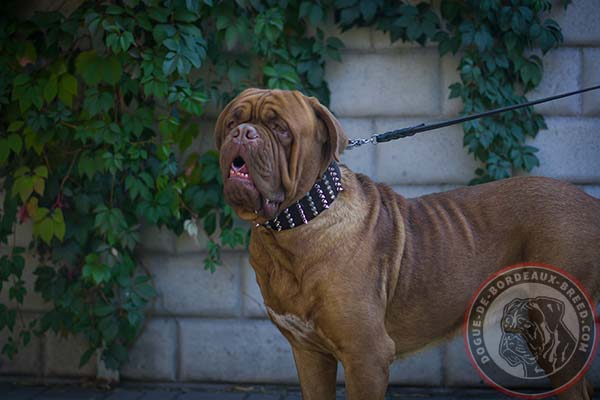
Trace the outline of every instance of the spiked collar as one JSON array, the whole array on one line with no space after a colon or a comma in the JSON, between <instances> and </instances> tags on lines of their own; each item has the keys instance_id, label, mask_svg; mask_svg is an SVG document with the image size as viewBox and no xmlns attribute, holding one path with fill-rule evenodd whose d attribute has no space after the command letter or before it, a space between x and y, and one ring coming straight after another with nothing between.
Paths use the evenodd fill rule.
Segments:
<instances>
[{"instance_id":1,"label":"spiked collar","mask_svg":"<svg viewBox=\"0 0 600 400\"><path fill-rule=\"evenodd\" d=\"M276 217L261 225L267 228L278 231L290 229L300 225L306 224L327 209L343 189L341 182L341 173L337 163L334 160L328 167L323 175L313 186L305 196L285 209Z\"/></svg>"}]
</instances>

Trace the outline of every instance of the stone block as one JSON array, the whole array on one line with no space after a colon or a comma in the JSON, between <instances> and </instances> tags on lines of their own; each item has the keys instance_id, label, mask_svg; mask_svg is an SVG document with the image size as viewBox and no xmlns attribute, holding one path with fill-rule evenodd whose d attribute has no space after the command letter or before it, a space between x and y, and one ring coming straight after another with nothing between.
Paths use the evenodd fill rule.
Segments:
<instances>
[{"instance_id":1,"label":"stone block","mask_svg":"<svg viewBox=\"0 0 600 400\"><path fill-rule=\"evenodd\" d=\"M600 140L600 118L580 118L550 117L546 119L548 130L540 131L535 139L529 140L528 144L539 148L537 155L540 161L540 167L534 168L531 174L535 175L548 176L566 180L575 183L600 183Z\"/></svg>"},{"instance_id":2,"label":"stone block","mask_svg":"<svg viewBox=\"0 0 600 400\"><path fill-rule=\"evenodd\" d=\"M389 385L415 386L438 386L443 384L443 364L442 347L435 347L411 355L404 358L400 358L396 360L391 364L389 372ZM337 381L339 385L345 383L344 369L342 363L338 361Z\"/></svg>"},{"instance_id":3,"label":"stone block","mask_svg":"<svg viewBox=\"0 0 600 400\"><path fill-rule=\"evenodd\" d=\"M185 232L175 238L175 253L179 255L204 252L207 250L209 241L208 236L204 232L200 223L198 229L198 235L194 237L190 236Z\"/></svg>"},{"instance_id":4,"label":"stone block","mask_svg":"<svg viewBox=\"0 0 600 400\"><path fill-rule=\"evenodd\" d=\"M562 48L550 52L542 57L544 67L543 78L539 86L534 90L527 94L528 99L534 100L579 89L581 80L582 70L582 54L580 49L572 48ZM535 106L536 111L545 115L579 115L581 112L582 95L576 95L553 101Z\"/></svg>"},{"instance_id":5,"label":"stone block","mask_svg":"<svg viewBox=\"0 0 600 400\"><path fill-rule=\"evenodd\" d=\"M486 386L486 384L475 369L466 351L462 335L458 336L446 344L444 366L445 377L444 381L447 386L470 387L477 387Z\"/></svg>"},{"instance_id":6,"label":"stone block","mask_svg":"<svg viewBox=\"0 0 600 400\"><path fill-rule=\"evenodd\" d=\"M159 228L155 226L146 226L141 229L140 236L140 245L145 252L175 253L175 243L176 235L166 227Z\"/></svg>"},{"instance_id":7,"label":"stone block","mask_svg":"<svg viewBox=\"0 0 600 400\"><path fill-rule=\"evenodd\" d=\"M443 367L443 362L442 347L438 346L423 351L406 358L400 359L394 362L390 369L390 384L410 386L438 386L443 384L443 377L442 373Z\"/></svg>"},{"instance_id":8,"label":"stone block","mask_svg":"<svg viewBox=\"0 0 600 400\"><path fill-rule=\"evenodd\" d=\"M209 239L203 230L202 221L198 221L198 235L195 237L191 237L185 232L175 238L175 253L179 255L186 255L195 254L203 259L204 255L198 255L199 253L207 251L208 247ZM249 230L250 226L247 222L241 220L236 216L234 219L234 226L242 229L245 231ZM226 246L227 251L246 251L247 249L246 244L239 244L232 249ZM213 235L217 238L218 232Z\"/></svg>"},{"instance_id":9,"label":"stone block","mask_svg":"<svg viewBox=\"0 0 600 400\"><path fill-rule=\"evenodd\" d=\"M393 186L393 190L401 195L406 198L413 198L422 196L434 193L444 192L460 187L459 185L397 185Z\"/></svg>"},{"instance_id":10,"label":"stone block","mask_svg":"<svg viewBox=\"0 0 600 400\"><path fill-rule=\"evenodd\" d=\"M179 319L181 340L180 379L184 381L198 381L259 382L284 383L297 382L296 372L289 343L270 321L262 320L227 320Z\"/></svg>"},{"instance_id":11,"label":"stone block","mask_svg":"<svg viewBox=\"0 0 600 400\"><path fill-rule=\"evenodd\" d=\"M474 171L479 165L463 146L463 132L460 124L411 137L385 143L377 145L376 174L378 179L391 185L402 184L466 184L475 176ZM423 120L393 119L376 119L376 132L382 132L414 125Z\"/></svg>"},{"instance_id":12,"label":"stone block","mask_svg":"<svg viewBox=\"0 0 600 400\"><path fill-rule=\"evenodd\" d=\"M80 358L88 348L88 342L81 336L76 336L70 335L67 337L60 336L50 332L46 334L44 347L45 353L44 375L48 377L70 377L95 376L97 371L96 356L92 356L88 363L79 369Z\"/></svg>"},{"instance_id":13,"label":"stone block","mask_svg":"<svg viewBox=\"0 0 600 400\"><path fill-rule=\"evenodd\" d=\"M592 196L600 199L600 185L584 185L579 187L584 190L587 193Z\"/></svg>"},{"instance_id":14,"label":"stone block","mask_svg":"<svg viewBox=\"0 0 600 400\"><path fill-rule=\"evenodd\" d=\"M177 256L159 255L161 254L144 256L144 262L153 276L158 295L155 305L155 310L158 315L181 315L217 317L238 316L241 310L240 291L240 253L233 252L229 253L225 252L222 256L223 264L213 273L204 269L203 264L204 254L189 254Z\"/></svg>"},{"instance_id":15,"label":"stone block","mask_svg":"<svg viewBox=\"0 0 600 400\"><path fill-rule=\"evenodd\" d=\"M600 24L597 22L600 21L600 9L597 0L579 0L571 3L565 11L560 4L561 2L554 1L553 11L551 17L555 19L561 27L566 45L584 45L591 46L600 44Z\"/></svg>"},{"instance_id":16,"label":"stone block","mask_svg":"<svg viewBox=\"0 0 600 400\"><path fill-rule=\"evenodd\" d=\"M426 48L384 53L359 54L353 53L343 53L343 63L328 62L326 76L331 92L331 108L339 116L363 117L368 116L399 116L430 115L439 113L439 56L435 50Z\"/></svg>"},{"instance_id":17,"label":"stone block","mask_svg":"<svg viewBox=\"0 0 600 400\"><path fill-rule=\"evenodd\" d=\"M244 256L242 263L242 299L243 315L247 317L262 318L267 318L266 310L264 306L263 298L256 280L256 275L250 264L247 256Z\"/></svg>"},{"instance_id":18,"label":"stone block","mask_svg":"<svg viewBox=\"0 0 600 400\"><path fill-rule=\"evenodd\" d=\"M600 74L598 73L600 64L600 49L596 48L583 48L583 72L582 87L588 87L600 84ZM587 92L582 95L583 101L583 113L586 115L591 115L600 116L600 90L594 90L596 91Z\"/></svg>"},{"instance_id":19,"label":"stone block","mask_svg":"<svg viewBox=\"0 0 600 400\"><path fill-rule=\"evenodd\" d=\"M11 244L14 242L16 246L27 247L33 238L33 224L31 219L29 219L21 224L16 224L16 239L13 234L7 237L7 242ZM4 195L0 193L0 204L3 204L4 199ZM0 248L0 252L4 251L4 248Z\"/></svg>"},{"instance_id":20,"label":"stone block","mask_svg":"<svg viewBox=\"0 0 600 400\"><path fill-rule=\"evenodd\" d=\"M400 39L392 43L391 38L389 32L384 32L380 30L375 30L375 28L372 32L372 37L373 47L378 50L395 49L405 49L418 48L422 46L415 42L406 41L405 42ZM431 46L434 44L431 42L427 42L426 46Z\"/></svg>"},{"instance_id":21,"label":"stone block","mask_svg":"<svg viewBox=\"0 0 600 400\"><path fill-rule=\"evenodd\" d=\"M129 356L129 360L123 367L121 371L121 376L126 379L141 380L166 381L174 381L176 377L177 343L177 329L175 319L150 319L146 324L142 333L130 350Z\"/></svg>"},{"instance_id":22,"label":"stone block","mask_svg":"<svg viewBox=\"0 0 600 400\"><path fill-rule=\"evenodd\" d=\"M463 108L463 104L460 98L449 99L450 90L449 87L454 83L461 82L458 68L460 61L460 56L458 55L447 54L441 58L441 85L440 90L442 115L451 116L458 116Z\"/></svg>"},{"instance_id":23,"label":"stone block","mask_svg":"<svg viewBox=\"0 0 600 400\"><path fill-rule=\"evenodd\" d=\"M333 22L333 17L332 15L328 17L328 22L321 27L325 33L325 37L333 36L341 40L344 44L346 50L367 50L372 48L371 37L371 28L353 28L347 31L343 32ZM312 33L314 36L314 29L311 29Z\"/></svg>"},{"instance_id":24,"label":"stone block","mask_svg":"<svg viewBox=\"0 0 600 400\"><path fill-rule=\"evenodd\" d=\"M22 278L25 282L25 286L27 293L24 298L24 303L20 306L22 310L29 311L46 311L51 308L51 304L44 301L40 294L34 291L35 283L35 278L34 271L40 264L32 254L28 253L24 253L25 263ZM5 283L0 291L0 303L5 304L8 308L13 308L17 306L17 302L14 300L9 300L9 291L12 284Z\"/></svg>"},{"instance_id":25,"label":"stone block","mask_svg":"<svg viewBox=\"0 0 600 400\"><path fill-rule=\"evenodd\" d=\"M23 346L21 341L18 354L11 360L4 354L0 355L0 377L5 376L23 375L24 376L40 376L42 372L42 343L39 337L32 335L30 343L26 346ZM4 346L8 339L8 331L5 327L0 333L0 348ZM39 317L36 315L24 316L25 325L29 323L33 317ZM22 327L20 321L17 321L16 327L16 332L21 332ZM14 340L20 340L18 333L12 335Z\"/></svg>"},{"instance_id":26,"label":"stone block","mask_svg":"<svg viewBox=\"0 0 600 400\"><path fill-rule=\"evenodd\" d=\"M374 179L375 177L375 146L369 144L352 150L346 150L341 157L341 162L346 165L355 172L364 174ZM340 121L348 137L353 139L370 137L375 131L374 123L371 119L355 118L342 118Z\"/></svg>"}]
</instances>

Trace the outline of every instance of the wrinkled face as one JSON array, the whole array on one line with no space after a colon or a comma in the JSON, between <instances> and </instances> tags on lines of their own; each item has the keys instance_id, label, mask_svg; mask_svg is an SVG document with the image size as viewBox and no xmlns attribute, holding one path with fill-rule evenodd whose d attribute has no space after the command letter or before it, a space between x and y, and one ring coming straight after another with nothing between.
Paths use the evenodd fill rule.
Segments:
<instances>
[{"instance_id":1,"label":"wrinkled face","mask_svg":"<svg viewBox=\"0 0 600 400\"><path fill-rule=\"evenodd\" d=\"M216 145L220 153L220 165L224 186L225 199L242 219L261 224L273 218L285 208L303 196L320 176L332 160L337 159L347 143L347 139L339 123L331 113L314 98L309 98L296 91L247 89L224 108L217 121L215 132Z\"/></svg>"}]
</instances>

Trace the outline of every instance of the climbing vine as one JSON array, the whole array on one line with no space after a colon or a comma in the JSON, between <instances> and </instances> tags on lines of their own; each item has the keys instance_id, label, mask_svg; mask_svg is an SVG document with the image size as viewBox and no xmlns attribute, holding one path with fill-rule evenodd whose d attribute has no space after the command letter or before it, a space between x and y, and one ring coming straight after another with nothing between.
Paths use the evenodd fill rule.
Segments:
<instances>
[{"instance_id":1,"label":"climbing vine","mask_svg":"<svg viewBox=\"0 0 600 400\"><path fill-rule=\"evenodd\" d=\"M442 0L439 10L433 9L431 4L423 2L417 5L405 4L398 6L397 2L384 0L369 1L353 0L339 0L334 3L341 8L336 11L340 26L346 30L356 26L373 26L377 29L389 33L391 41L401 40L425 44L428 40L437 43L440 57L449 53L461 55L459 65L460 81L450 85L450 98L461 98L463 106L462 114L469 114L526 101L525 94L539 85L543 74L543 64L540 56L560 45L563 39L559 25L547 16L552 8L552 0ZM526 108L464 123L464 146L483 166L475 171L476 176L471 183L476 184L509 177L517 170L530 171L540 163L535 154L538 149L525 144L527 137L535 137L539 130L546 128L543 117L531 108ZM571 1L565 0L561 4L566 8Z\"/></svg>"},{"instance_id":2,"label":"climbing vine","mask_svg":"<svg viewBox=\"0 0 600 400\"><path fill-rule=\"evenodd\" d=\"M329 103L329 90L323 76L326 60L341 60L342 42L321 29L329 15L342 30L365 25L389 33L391 41L436 42L441 54L460 54L460 81L450 86L450 96L462 99L465 114L524 100L524 94L538 85L542 76L541 55L558 46L563 39L557 23L546 17L552 2L541 0L443 0L438 11L429 4L386 0L250 0L224 1L202 0L126 0L106 2L86 1L68 16L55 11L15 17L16 1L0 4L0 191L4 194L0 211L0 293L8 293L9 302L0 305L0 330L8 331L8 340L2 344L2 354L11 357L34 336L48 332L82 334L90 345L80 359L83 365L99 350L106 365L115 369L127 360L128 349L142 329L148 305L156 293L136 251L142 226L164 227L178 234L203 230L209 239L205 267L212 271L220 264L220 248L244 245L248 232L235 226L233 212L223 201L217 153L210 150L196 152L195 139L213 135L200 129L197 123L211 103L218 108L244 88L252 86L301 90ZM529 108L465 124L465 146L484 166L476 171L475 183L508 177L516 169L530 170L538 164L534 149L524 142L544 127L544 119ZM26 322L20 310L27 294L24 270L28 253L34 264L35 290L53 307L39 318ZM19 246L15 238L25 222L34 226L29 245Z\"/></svg>"}]
</instances>

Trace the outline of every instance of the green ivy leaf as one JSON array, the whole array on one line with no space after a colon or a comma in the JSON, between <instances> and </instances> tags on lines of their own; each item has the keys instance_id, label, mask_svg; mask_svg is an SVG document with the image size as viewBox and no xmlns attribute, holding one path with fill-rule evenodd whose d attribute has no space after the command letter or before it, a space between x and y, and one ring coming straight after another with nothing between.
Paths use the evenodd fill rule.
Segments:
<instances>
[{"instance_id":1,"label":"green ivy leaf","mask_svg":"<svg viewBox=\"0 0 600 400\"><path fill-rule=\"evenodd\" d=\"M93 49L89 51L83 52L77 57L76 62L76 68L77 72L81 75L85 83L91 86L95 86L101 81L102 77L99 70L99 65L101 62L101 60Z\"/></svg>"},{"instance_id":2,"label":"green ivy leaf","mask_svg":"<svg viewBox=\"0 0 600 400\"><path fill-rule=\"evenodd\" d=\"M24 175L16 178L13 184L12 190L13 196L19 195L19 196L24 204L32 193L34 189L34 184L33 177L28 175Z\"/></svg>"},{"instance_id":3,"label":"green ivy leaf","mask_svg":"<svg viewBox=\"0 0 600 400\"><path fill-rule=\"evenodd\" d=\"M21 152L22 146L22 141L20 135L13 133L14 134L10 134L6 140L6 144L9 149L12 150L13 153L18 154Z\"/></svg>"},{"instance_id":4,"label":"green ivy leaf","mask_svg":"<svg viewBox=\"0 0 600 400\"><path fill-rule=\"evenodd\" d=\"M120 81L122 73L122 68L121 64L115 56L111 56L106 60L104 61L103 78L108 84L114 85Z\"/></svg>"},{"instance_id":5,"label":"green ivy leaf","mask_svg":"<svg viewBox=\"0 0 600 400\"><path fill-rule=\"evenodd\" d=\"M95 253L92 253L87 255L85 259L85 263L82 270L82 274L83 278L93 282L96 286L101 284L109 281L111 276L110 268L106 265L100 261L99 255Z\"/></svg>"},{"instance_id":6,"label":"green ivy leaf","mask_svg":"<svg viewBox=\"0 0 600 400\"><path fill-rule=\"evenodd\" d=\"M58 91L58 80L56 76L51 76L49 80L47 82L44 87L44 92L43 90L44 98L47 103L51 103L57 95Z\"/></svg>"}]
</instances>

